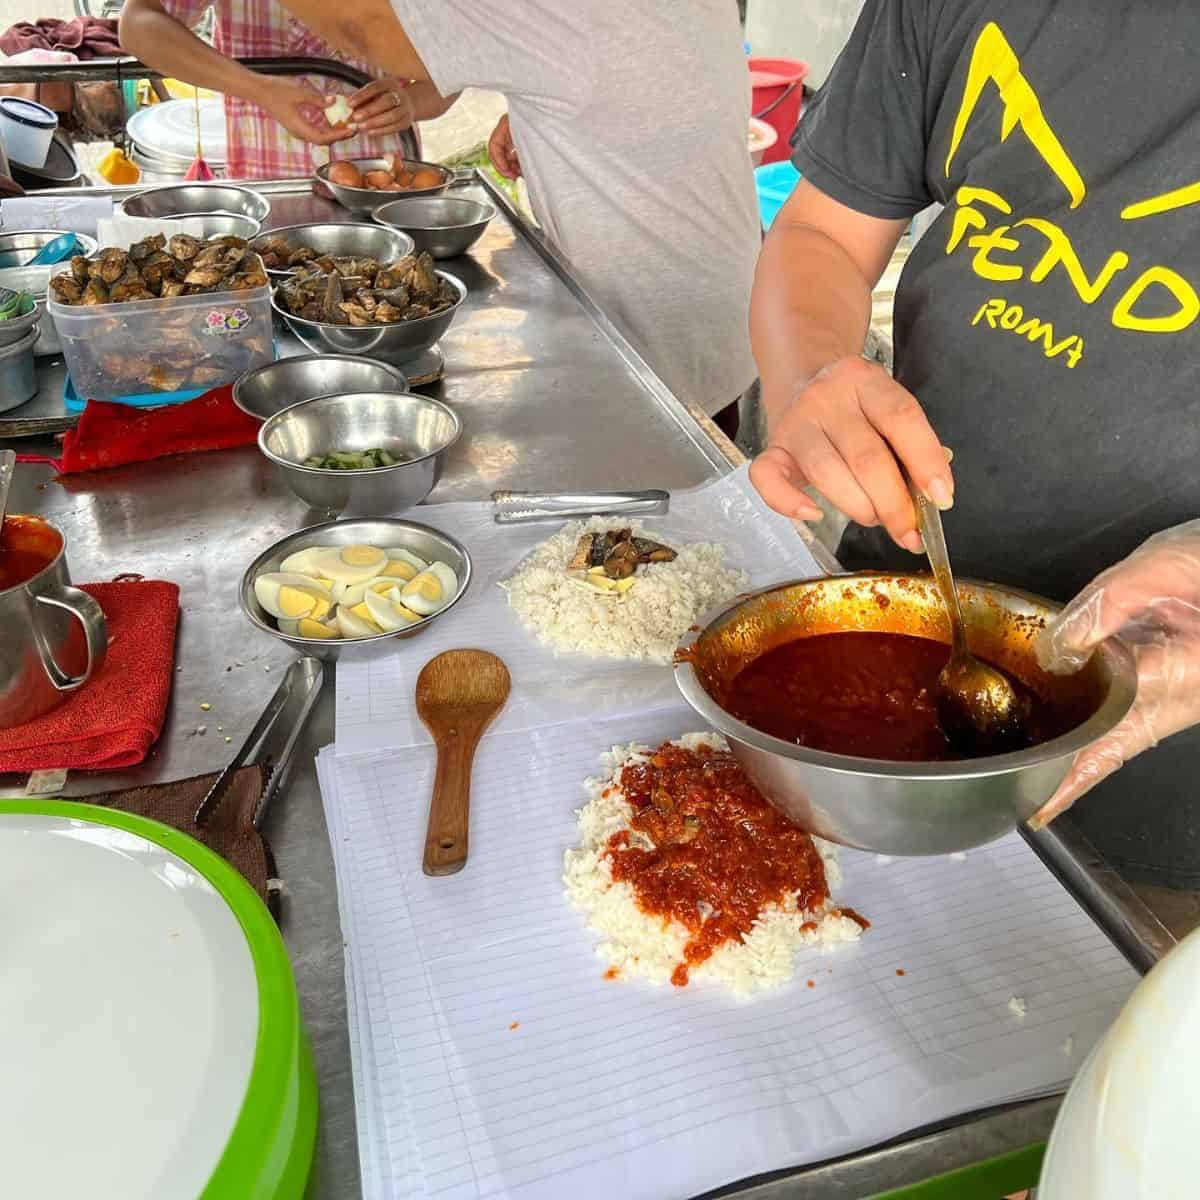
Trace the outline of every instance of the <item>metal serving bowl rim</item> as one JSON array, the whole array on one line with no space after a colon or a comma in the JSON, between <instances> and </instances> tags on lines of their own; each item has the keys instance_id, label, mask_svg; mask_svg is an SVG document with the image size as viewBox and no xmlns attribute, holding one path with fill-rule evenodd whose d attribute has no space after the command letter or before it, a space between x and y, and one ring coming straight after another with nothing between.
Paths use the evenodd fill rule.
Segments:
<instances>
[{"instance_id":1,"label":"metal serving bowl rim","mask_svg":"<svg viewBox=\"0 0 1200 1200\"><path fill-rule=\"evenodd\" d=\"M180 214L175 217L155 218L163 220L180 219L205 219L214 218L222 220L244 221L252 224L256 227L254 232L244 239L249 244L258 239L262 234L262 220L243 213L216 210L203 212ZM208 240L220 236L241 236L239 235L209 235Z\"/></svg>"},{"instance_id":2,"label":"metal serving bowl rim","mask_svg":"<svg viewBox=\"0 0 1200 1200\"><path fill-rule=\"evenodd\" d=\"M270 418L260 417L240 401L240 396L244 384L256 377L286 364L319 360L330 360L355 364L367 363L384 370L405 385L397 391L407 393L409 389L407 377L400 367L362 355L332 352L312 352L275 359L245 372L235 381L232 391L232 398L236 407L257 420L265 421ZM317 397L309 397L294 403L304 403L309 400L323 398L327 395L344 394L348 393L325 393ZM289 404L278 410L272 416L293 406Z\"/></svg>"},{"instance_id":3,"label":"metal serving bowl rim","mask_svg":"<svg viewBox=\"0 0 1200 1200\"><path fill-rule=\"evenodd\" d=\"M1122 643L1110 639L1097 650L1108 662L1113 680L1099 708L1079 726L1058 737L1018 751L993 756L946 762L898 762L839 754L802 747L760 731L728 714L705 690L687 653L721 617L766 594L830 580L910 577L882 572L858 572L841 575L808 577L771 585L740 596L703 614L679 642L672 667L678 689L690 706L719 732L760 751L841 774L893 779L936 780L991 777L1016 772L1076 753L1110 731L1126 716L1136 697L1136 672L1131 651ZM1063 606L1030 592L960 576L957 583L1042 607L1054 613Z\"/></svg>"},{"instance_id":4,"label":"metal serving bowl rim","mask_svg":"<svg viewBox=\"0 0 1200 1200\"><path fill-rule=\"evenodd\" d=\"M253 244L267 238L284 235L316 227L335 227L346 228L363 227L375 230L379 227L369 221L312 221L268 229L261 229L250 241L251 248L261 255L260 251ZM267 268L263 265L269 277L277 279L289 279L299 268ZM387 224L386 228L407 239L410 244L405 254L411 254L416 248L414 240L400 228Z\"/></svg>"},{"instance_id":5,"label":"metal serving bowl rim","mask_svg":"<svg viewBox=\"0 0 1200 1200\"><path fill-rule=\"evenodd\" d=\"M272 462L281 467L320 477L352 478L365 476L378 477L427 460L445 452L455 445L463 433L462 419L447 405L436 399L408 391L397 392L388 394L408 396L449 416L454 426L452 436L442 445L415 458L411 458L388 466L374 468L338 469L311 467L282 458L267 447L266 438L283 417L294 415L297 410L319 403L359 396L373 396L379 393L359 391L333 393L304 400L283 408L262 422L257 439L260 451Z\"/></svg>"},{"instance_id":6,"label":"metal serving bowl rim","mask_svg":"<svg viewBox=\"0 0 1200 1200\"><path fill-rule=\"evenodd\" d=\"M349 331L366 334L395 329L405 329L420 328L423 324L452 315L467 297L468 289L457 277L436 267L436 275L449 281L458 291L458 299L447 308L422 318L388 324L382 323L360 326L343 325L313 320L299 316L282 307L278 300L278 294L282 284L278 284L271 290L271 307L288 321L316 329L326 329L344 332Z\"/></svg>"},{"instance_id":7,"label":"metal serving bowl rim","mask_svg":"<svg viewBox=\"0 0 1200 1200\"><path fill-rule=\"evenodd\" d=\"M418 159L411 159L401 156L405 165L433 168L441 173L443 178L440 184L428 188L405 190L404 194L413 197L435 195L445 190L454 179L454 171L440 164ZM328 178L328 173L334 163L329 161L316 168L315 175L325 186L342 190L355 197L361 197L364 201L381 194L381 190L336 183ZM367 163L384 163L388 160L383 156L366 156L359 158L337 160L351 163L357 167ZM389 169L384 166L375 169Z\"/></svg>"},{"instance_id":8,"label":"metal serving bowl rim","mask_svg":"<svg viewBox=\"0 0 1200 1200\"><path fill-rule=\"evenodd\" d=\"M497 214L497 208L490 203L467 197L447 197L438 195L430 196L416 194L395 197L373 210L371 214L373 220L384 226L403 232L409 229L415 229L423 233L445 232L470 229L478 225L487 225ZM454 202L471 204L486 211L486 215L476 220L457 224L427 225L411 222L400 224L394 221L384 219L380 214L386 209L395 205L401 205L411 200L429 200L448 199Z\"/></svg>"},{"instance_id":9,"label":"metal serving bowl rim","mask_svg":"<svg viewBox=\"0 0 1200 1200\"><path fill-rule=\"evenodd\" d=\"M73 232L76 238L85 246L89 244L94 248L85 254L87 258L99 250L98 240L90 235L74 231L47 229L30 229L0 229L0 253L7 253L12 251L3 249L2 245L7 239L33 235L50 235L50 241L62 236L68 232ZM7 267L0 267L0 270L18 270L28 268L30 264L26 263ZM61 266L63 263L41 264L47 268ZM43 242L39 248L44 247L49 242Z\"/></svg>"},{"instance_id":10,"label":"metal serving bowl rim","mask_svg":"<svg viewBox=\"0 0 1200 1200\"><path fill-rule=\"evenodd\" d=\"M183 180L144 189L125 199L121 205L121 213L127 213L129 204L151 194L165 191L196 187L232 190L253 198L256 206L262 206L262 211L251 219L265 220L271 209L270 201L262 194L252 189L236 183L222 181L210 183ZM150 219L185 219L190 216L231 215L228 210L211 209L198 212L188 212L171 214ZM251 215L246 213L235 213L234 215ZM133 216L138 214L127 214Z\"/></svg>"},{"instance_id":11,"label":"metal serving bowl rim","mask_svg":"<svg viewBox=\"0 0 1200 1200\"><path fill-rule=\"evenodd\" d=\"M244 615L258 628L290 644L340 649L344 646L358 646L381 641L420 630L452 609L465 595L473 573L471 556L464 545L456 538L430 526L398 518L367 518L330 521L307 527L281 538L257 556L243 574L239 588L239 604ZM463 567L457 592L445 606L398 631L391 631L365 637L349 639L326 639L287 634L261 620L249 605L247 598L253 591L254 581L264 568L265 560L284 551L298 539L330 530L364 523L381 524L428 534L452 547L461 557Z\"/></svg>"}]
</instances>

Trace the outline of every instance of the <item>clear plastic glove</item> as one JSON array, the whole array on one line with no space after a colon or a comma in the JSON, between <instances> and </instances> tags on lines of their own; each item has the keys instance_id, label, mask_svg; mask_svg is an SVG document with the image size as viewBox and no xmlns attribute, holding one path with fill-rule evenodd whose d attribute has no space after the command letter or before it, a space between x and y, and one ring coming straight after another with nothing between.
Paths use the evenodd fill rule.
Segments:
<instances>
[{"instance_id":1,"label":"clear plastic glove","mask_svg":"<svg viewBox=\"0 0 1200 1200\"><path fill-rule=\"evenodd\" d=\"M1123 561L1108 569L1087 586L1042 634L1035 649L1042 668L1062 674L1080 670L1100 642L1118 635L1134 652L1138 678L1137 698L1129 714L1111 733L1078 753L1060 788L1029 822L1038 830L1135 755L1200 720L1200 523L1197 519L1152 536Z\"/></svg>"}]
</instances>

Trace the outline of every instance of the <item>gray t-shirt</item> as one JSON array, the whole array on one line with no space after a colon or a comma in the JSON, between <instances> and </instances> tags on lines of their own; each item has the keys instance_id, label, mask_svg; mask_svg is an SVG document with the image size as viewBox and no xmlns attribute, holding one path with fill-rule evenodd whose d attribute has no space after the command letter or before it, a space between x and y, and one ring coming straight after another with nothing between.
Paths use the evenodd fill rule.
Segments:
<instances>
[{"instance_id":1,"label":"gray t-shirt","mask_svg":"<svg viewBox=\"0 0 1200 1200\"><path fill-rule=\"evenodd\" d=\"M748 338L748 304L761 233L747 142L750 81L733 0L681 0L647 4L623 0L577 4L530 0L391 0L394 10L443 95L470 85L500 91L508 101L512 130L536 216L593 296L676 394L712 413L735 400L756 376Z\"/></svg>"},{"instance_id":2,"label":"gray t-shirt","mask_svg":"<svg viewBox=\"0 0 1200 1200\"><path fill-rule=\"evenodd\" d=\"M851 40L801 124L795 143L795 164L818 188L859 212L890 218L910 216L936 201L946 206L915 248L902 275L895 302L896 375L920 400L944 443L955 450L956 504L945 520L951 553L962 573L1005 582L1063 600L1154 532L1200 515L1200 183L1200 79L1193 59L1200 40L1200 5L1079 0L868 0ZM1077 809L1088 832L1117 863L1148 877L1200 885L1200 807L1195 796L1200 737L1194 730L1135 760ZM914 568L918 560L893 546L882 531L849 526L839 552L847 566Z\"/></svg>"}]
</instances>

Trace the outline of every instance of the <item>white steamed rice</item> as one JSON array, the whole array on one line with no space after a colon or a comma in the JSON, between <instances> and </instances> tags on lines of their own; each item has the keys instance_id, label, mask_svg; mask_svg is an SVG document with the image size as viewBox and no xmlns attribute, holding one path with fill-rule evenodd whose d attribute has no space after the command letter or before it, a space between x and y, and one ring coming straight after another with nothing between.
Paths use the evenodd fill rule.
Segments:
<instances>
[{"instance_id":1,"label":"white steamed rice","mask_svg":"<svg viewBox=\"0 0 1200 1200\"><path fill-rule=\"evenodd\" d=\"M638 908L633 887L628 882L614 882L605 849L612 835L630 826L632 809L619 787L620 770L629 762L649 760L651 749L637 744L615 747L605 758L605 775L585 781L590 800L578 813L580 846L565 853L563 880L569 902L584 915L589 928L603 937L596 954L623 977L637 976L655 984L666 984L682 959L690 933L682 924L646 914ZM714 981L740 996L780 986L794 978L796 951L807 946L828 950L859 939L863 930L856 921L839 913L832 899L816 912L799 911L794 896L782 905L768 905L743 941L721 945L710 958L688 970L691 981ZM842 881L834 845L812 838L823 862L830 891ZM719 734L699 733L682 736L675 744L694 750L701 745L724 751L728 745Z\"/></svg>"},{"instance_id":2,"label":"white steamed rice","mask_svg":"<svg viewBox=\"0 0 1200 1200\"><path fill-rule=\"evenodd\" d=\"M509 604L523 626L556 652L580 652L593 656L669 664L680 638L704 612L730 600L749 585L747 575L725 562L725 549L717 543L669 544L678 552L675 561L638 566L633 587L622 602L593 592L568 574L566 567L582 534L613 529L613 518L593 518L586 522L572 522L535 548L501 586L507 593ZM660 539L663 535L632 525L635 535Z\"/></svg>"}]
</instances>

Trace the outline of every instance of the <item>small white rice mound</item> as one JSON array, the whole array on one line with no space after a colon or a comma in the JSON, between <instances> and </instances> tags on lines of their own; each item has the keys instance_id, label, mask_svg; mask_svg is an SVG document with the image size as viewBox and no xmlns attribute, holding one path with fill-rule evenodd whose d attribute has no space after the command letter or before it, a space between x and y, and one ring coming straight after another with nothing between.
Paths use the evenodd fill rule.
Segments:
<instances>
[{"instance_id":1,"label":"small white rice mound","mask_svg":"<svg viewBox=\"0 0 1200 1200\"><path fill-rule=\"evenodd\" d=\"M614 881L605 849L612 835L629 827L633 812L617 781L626 763L649 760L652 750L636 744L615 747L605 757L605 775L585 781L590 800L578 813L580 846L565 853L563 880L568 901L585 916L588 927L603 937L596 954L624 978L637 976L657 985L668 983L676 966L682 962L689 932L682 924L648 915L639 909L631 884ZM860 938L862 931L858 922L837 912L832 900L817 912L800 912L793 895L783 905L768 905L742 943L725 943L707 960L689 970L690 981L712 981L743 997L785 984L794 977L796 952L804 946L827 951ZM813 841L823 861L830 890L842 880L834 846L814 836ZM727 751L727 742L714 732L683 735L675 744L694 750L701 745ZM815 923L815 928L803 929L805 923Z\"/></svg>"},{"instance_id":2,"label":"small white rice mound","mask_svg":"<svg viewBox=\"0 0 1200 1200\"><path fill-rule=\"evenodd\" d=\"M568 574L566 568L583 533L613 529L614 518L593 518L586 522L572 522L535 548L500 586L506 591L511 609L525 628L556 652L580 652L593 656L669 664L679 640L700 615L746 590L749 581L745 573L726 564L724 547L717 543L669 544L678 552L675 561L638 566L633 587L622 602L593 592ZM633 534L658 540L663 536L633 523Z\"/></svg>"}]
</instances>

